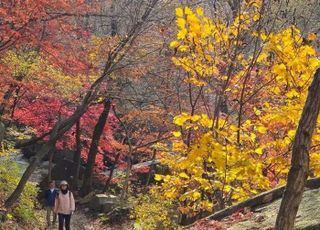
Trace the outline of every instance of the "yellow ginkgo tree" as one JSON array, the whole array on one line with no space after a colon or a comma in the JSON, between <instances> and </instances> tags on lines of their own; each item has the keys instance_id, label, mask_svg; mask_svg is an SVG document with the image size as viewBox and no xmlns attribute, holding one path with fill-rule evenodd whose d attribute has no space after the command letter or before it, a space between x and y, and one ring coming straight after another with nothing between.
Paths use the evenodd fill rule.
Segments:
<instances>
[{"instance_id":1,"label":"yellow ginkgo tree","mask_svg":"<svg viewBox=\"0 0 320 230\"><path fill-rule=\"evenodd\" d=\"M204 95L214 99L214 107L212 111L199 108L197 113L184 112L173 119L178 129L173 132L173 141L166 148L161 157L161 162L169 167L170 173L166 175L156 175L155 179L162 183L158 190L163 192L165 198L175 201L182 213L195 214L202 210L217 210L238 201L244 200L253 195L285 182L290 160L291 144L306 97L307 90L315 71L320 63L315 50L311 45L314 38L309 38L308 45L297 27L293 26L274 31L265 24L263 3L258 1L241 1L241 8L231 24L219 18L209 19L200 8L193 10L188 7L176 9L177 38L169 45L178 51L173 58L175 65L183 69L186 74L185 81L195 87L205 87ZM310 152L312 175L319 175L320 171L319 163L320 154L319 150L320 132L319 127L314 135L312 151ZM221 112L221 104L225 99L230 109L228 113ZM187 141L190 136L192 132L192 141Z\"/></svg>"}]
</instances>

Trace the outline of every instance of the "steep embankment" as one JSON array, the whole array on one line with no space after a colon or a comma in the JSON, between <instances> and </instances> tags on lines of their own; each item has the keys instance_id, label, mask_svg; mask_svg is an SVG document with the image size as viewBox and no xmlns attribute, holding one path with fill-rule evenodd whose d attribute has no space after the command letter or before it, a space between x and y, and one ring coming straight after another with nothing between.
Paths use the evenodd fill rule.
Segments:
<instances>
[{"instance_id":1,"label":"steep embankment","mask_svg":"<svg viewBox=\"0 0 320 230\"><path fill-rule=\"evenodd\" d=\"M281 197L285 187L281 187L276 189L263 193L253 198L230 207L198 221L190 226L186 227L186 229L191 230L199 229L204 230L248 230L269 230L273 229L281 201ZM317 217L320 216L320 178L316 178L308 180L301 204L296 218L295 229L300 230L315 230L320 229L320 219Z\"/></svg>"},{"instance_id":2,"label":"steep embankment","mask_svg":"<svg viewBox=\"0 0 320 230\"><path fill-rule=\"evenodd\" d=\"M317 189L305 191L303 195L303 199L300 205L298 213L296 218L295 229L300 230L315 230L320 229L320 219L318 218L320 215L320 188ZM257 229L261 230L265 229L271 229L274 225L279 207L280 207L281 199L279 199L269 204L255 209L252 218L238 223L227 229L232 230L252 230Z\"/></svg>"}]
</instances>

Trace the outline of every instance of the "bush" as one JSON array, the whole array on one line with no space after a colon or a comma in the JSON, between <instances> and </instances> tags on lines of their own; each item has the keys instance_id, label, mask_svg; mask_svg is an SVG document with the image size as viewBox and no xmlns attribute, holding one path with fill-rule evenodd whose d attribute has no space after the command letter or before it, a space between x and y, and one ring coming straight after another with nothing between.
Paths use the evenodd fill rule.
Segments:
<instances>
[{"instance_id":1,"label":"bush","mask_svg":"<svg viewBox=\"0 0 320 230\"><path fill-rule=\"evenodd\" d=\"M131 213L131 217L135 219L134 229L139 230L150 230L171 229L179 229L178 224L178 212L175 213L171 210L177 210L173 204L170 200L166 199L153 188L149 193L145 195L141 195L136 198L131 198L134 205Z\"/></svg>"},{"instance_id":2,"label":"bush","mask_svg":"<svg viewBox=\"0 0 320 230\"><path fill-rule=\"evenodd\" d=\"M36 204L36 197L38 192L38 188L32 183L28 182L26 185L24 190L21 196L12 209L10 215L12 214L14 218L15 218L25 223L30 223L36 220L34 209ZM2 151L0 154L0 197L3 199L8 197L13 191L18 183L20 179L20 171L19 167L17 163L9 159L8 154Z\"/></svg>"}]
</instances>

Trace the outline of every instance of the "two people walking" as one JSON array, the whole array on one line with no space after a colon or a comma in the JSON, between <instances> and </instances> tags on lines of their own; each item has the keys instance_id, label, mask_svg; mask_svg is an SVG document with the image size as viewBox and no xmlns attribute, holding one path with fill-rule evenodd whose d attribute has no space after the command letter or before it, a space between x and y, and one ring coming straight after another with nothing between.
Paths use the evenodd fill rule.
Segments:
<instances>
[{"instance_id":1,"label":"two people walking","mask_svg":"<svg viewBox=\"0 0 320 230\"><path fill-rule=\"evenodd\" d=\"M53 220L52 224L55 225L57 214L58 216L59 226L59 230L63 230L63 226L65 225L65 230L70 230L70 223L71 217L73 213L75 210L75 202L74 197L72 193L69 189L69 184L65 181L61 181L60 186L59 185L60 190L56 189L55 186L55 181L51 181L49 184L49 188L46 192L45 194L46 202L47 208L46 206L47 214L47 222L48 226L51 226L51 216L53 213Z\"/></svg>"}]
</instances>

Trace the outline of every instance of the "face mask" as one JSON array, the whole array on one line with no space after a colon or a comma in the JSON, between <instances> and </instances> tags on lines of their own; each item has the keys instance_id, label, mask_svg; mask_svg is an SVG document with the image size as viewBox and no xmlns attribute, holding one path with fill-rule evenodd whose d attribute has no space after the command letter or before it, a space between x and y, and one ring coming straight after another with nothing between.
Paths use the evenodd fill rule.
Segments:
<instances>
[{"instance_id":1,"label":"face mask","mask_svg":"<svg viewBox=\"0 0 320 230\"><path fill-rule=\"evenodd\" d=\"M61 191L64 195L65 194L68 192L68 188L64 188L66 189L61 189Z\"/></svg>"}]
</instances>

